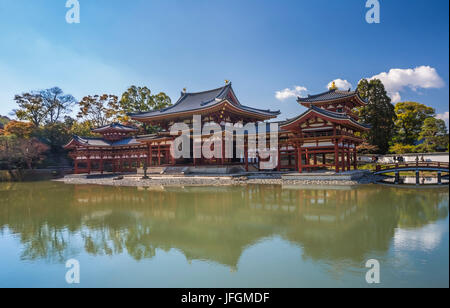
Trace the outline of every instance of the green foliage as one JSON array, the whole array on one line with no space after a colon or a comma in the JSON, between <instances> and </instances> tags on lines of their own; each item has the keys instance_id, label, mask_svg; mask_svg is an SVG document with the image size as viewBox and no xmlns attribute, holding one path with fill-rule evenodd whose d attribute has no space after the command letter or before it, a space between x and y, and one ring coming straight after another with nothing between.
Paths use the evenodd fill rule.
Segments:
<instances>
[{"instance_id":1,"label":"green foliage","mask_svg":"<svg viewBox=\"0 0 450 308\"><path fill-rule=\"evenodd\" d=\"M50 151L53 153L59 153L63 151L63 146L67 144L70 140L72 136L70 133L69 128L64 123L60 122L55 122L57 123L47 125L38 130L35 135L38 139L42 141L49 146Z\"/></svg>"},{"instance_id":2,"label":"green foliage","mask_svg":"<svg viewBox=\"0 0 450 308\"><path fill-rule=\"evenodd\" d=\"M28 121L32 123L35 127L39 127L43 123L47 113L46 109L44 105L42 97L38 94L30 93L25 93L21 95L16 95L14 99L16 102L19 108L14 110L15 115L19 120L24 121Z\"/></svg>"},{"instance_id":3,"label":"green foliage","mask_svg":"<svg viewBox=\"0 0 450 308\"><path fill-rule=\"evenodd\" d=\"M377 79L370 80L362 79L358 85L357 90L360 96L368 101L367 105L359 109L360 118L362 122L371 125L371 130L369 131L363 136L369 143L378 147L381 153L386 153L389 149L389 144L393 137L395 132L395 123L396 117L394 107L391 102L381 81Z\"/></svg>"},{"instance_id":4,"label":"green foliage","mask_svg":"<svg viewBox=\"0 0 450 308\"><path fill-rule=\"evenodd\" d=\"M359 154L375 154L379 153L379 149L376 145L372 145L366 142L363 143L357 147L357 150Z\"/></svg>"},{"instance_id":5,"label":"green foliage","mask_svg":"<svg viewBox=\"0 0 450 308\"><path fill-rule=\"evenodd\" d=\"M432 152L443 151L448 150L449 146L449 136L447 132L447 128L445 122L442 120L431 117L426 119L423 123L419 138L423 140L423 143L419 146L423 151L428 152Z\"/></svg>"},{"instance_id":6,"label":"green foliage","mask_svg":"<svg viewBox=\"0 0 450 308\"><path fill-rule=\"evenodd\" d=\"M392 154L401 154L416 153L417 151L417 147L413 145L405 145L400 143L396 143L389 148L389 152Z\"/></svg>"},{"instance_id":7,"label":"green foliage","mask_svg":"<svg viewBox=\"0 0 450 308\"><path fill-rule=\"evenodd\" d=\"M71 111L71 107L75 102L75 98L71 95L64 95L63 91L57 87L39 91L38 92L34 91L25 93L21 95L16 95L14 99L19 108L14 110L14 114L19 120L32 122L31 123L36 127L47 124L53 124L59 121L63 116Z\"/></svg>"},{"instance_id":8,"label":"green foliage","mask_svg":"<svg viewBox=\"0 0 450 308\"><path fill-rule=\"evenodd\" d=\"M8 117L4 116L1 116L0 114L0 129L3 129L4 127L10 120Z\"/></svg>"},{"instance_id":9,"label":"green foliage","mask_svg":"<svg viewBox=\"0 0 450 308\"><path fill-rule=\"evenodd\" d=\"M80 109L77 116L80 119L84 121L88 121L96 127L100 127L109 124L118 120L117 116L118 114L118 97L114 95L102 94L104 95L85 96L79 103Z\"/></svg>"},{"instance_id":10,"label":"green foliage","mask_svg":"<svg viewBox=\"0 0 450 308\"><path fill-rule=\"evenodd\" d=\"M119 103L121 117L127 117L127 114L132 113L137 113L146 112L163 109L171 105L171 99L164 93L160 93L152 96L151 90L146 87L138 87L133 85L125 92L123 94Z\"/></svg>"},{"instance_id":11,"label":"green foliage","mask_svg":"<svg viewBox=\"0 0 450 308\"><path fill-rule=\"evenodd\" d=\"M13 121L8 122L5 126L3 131L4 135L14 135L20 138L29 138L34 135L37 129L34 125L28 122L22 122L13 120Z\"/></svg>"},{"instance_id":12,"label":"green foliage","mask_svg":"<svg viewBox=\"0 0 450 308\"><path fill-rule=\"evenodd\" d=\"M72 136L77 135L75 136L90 137L98 137L98 135L93 133L92 130L94 127L91 122L87 120L85 121L76 121L75 119L69 118L67 119L66 120L66 125L69 129L69 134Z\"/></svg>"},{"instance_id":13,"label":"green foliage","mask_svg":"<svg viewBox=\"0 0 450 308\"><path fill-rule=\"evenodd\" d=\"M119 114L118 119L124 122L129 122L130 120L129 114L147 112L151 111L158 110L171 106L171 100L169 96L162 92L152 96L151 90L146 87L138 87L133 85L125 92L123 94L119 103ZM145 133L152 133L158 129L156 128L144 123L132 123L135 124L140 125Z\"/></svg>"},{"instance_id":14,"label":"green foliage","mask_svg":"<svg viewBox=\"0 0 450 308\"><path fill-rule=\"evenodd\" d=\"M393 142L397 143L401 143L407 145L412 145L416 144L419 139L419 136L421 132L422 126L425 120L435 115L435 110L431 107L419 103L413 102L403 102L395 104L395 111L397 118L395 122L396 128L396 134L394 138L393 137Z\"/></svg>"}]
</instances>

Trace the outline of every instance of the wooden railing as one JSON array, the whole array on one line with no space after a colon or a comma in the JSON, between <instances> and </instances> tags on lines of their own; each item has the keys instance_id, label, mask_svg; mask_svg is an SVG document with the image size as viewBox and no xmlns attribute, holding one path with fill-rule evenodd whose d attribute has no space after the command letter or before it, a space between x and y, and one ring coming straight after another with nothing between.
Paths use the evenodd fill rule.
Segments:
<instances>
[{"instance_id":1,"label":"wooden railing","mask_svg":"<svg viewBox=\"0 0 450 308\"><path fill-rule=\"evenodd\" d=\"M375 172L378 172L386 170L391 170L405 168L412 168L433 169L449 169L449 163L443 162L404 162L406 163L384 164L377 164L376 167Z\"/></svg>"}]
</instances>

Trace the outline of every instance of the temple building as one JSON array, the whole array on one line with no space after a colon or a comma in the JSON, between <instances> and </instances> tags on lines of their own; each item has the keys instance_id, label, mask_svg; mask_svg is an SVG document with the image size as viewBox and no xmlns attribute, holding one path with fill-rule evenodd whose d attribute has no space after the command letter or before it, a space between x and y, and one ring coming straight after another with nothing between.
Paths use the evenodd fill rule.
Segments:
<instances>
[{"instance_id":1,"label":"temple building","mask_svg":"<svg viewBox=\"0 0 450 308\"><path fill-rule=\"evenodd\" d=\"M70 151L70 156L74 161L74 170L75 174L84 173L91 173L92 171L105 172L127 172L135 171L147 157L148 153L145 145L138 141L134 135L138 132L137 128L116 123L111 124L91 130L92 132L103 136L98 138L89 138L76 136L64 147Z\"/></svg>"},{"instance_id":2,"label":"temple building","mask_svg":"<svg viewBox=\"0 0 450 308\"><path fill-rule=\"evenodd\" d=\"M219 88L208 91L193 93L187 93L185 89L176 103L169 107L161 110L144 113L130 115L133 120L161 127L164 131L156 135L144 136L138 140L147 144L150 159L149 166L159 166L162 164L181 165L206 165L245 164L248 171L248 153L245 154L244 161L239 157L231 159L225 157L225 123L243 123L241 124L261 122L276 118L280 113L279 111L262 110L242 105L236 96L231 83L227 81L224 87ZM210 122L218 123L222 128L222 153L221 158L217 158L207 159L203 157L195 158L193 154L194 150L194 146L202 147L203 140L211 137L209 134L201 136L201 142L197 145L191 141L191 158L176 160L170 156L170 148L173 138L168 132L169 128L175 123L184 123L192 128L194 116L201 116L201 126ZM164 153L164 157L170 157L171 161L164 160L161 164L161 154L159 153Z\"/></svg>"},{"instance_id":3,"label":"temple building","mask_svg":"<svg viewBox=\"0 0 450 308\"><path fill-rule=\"evenodd\" d=\"M345 171L350 171L352 166L357 170L357 151L356 147L363 142L360 134L370 129L368 126L358 122L358 117L352 110L357 107L365 106L366 102L360 97L356 91L341 91L337 89L334 82L332 86L327 92L305 98L298 98L298 103L309 109L296 118L288 120L280 125L281 131L289 131L288 137L280 143L286 145L285 148L295 148L296 151L297 167L300 174L304 169L309 170L320 168L334 167L336 172Z\"/></svg>"},{"instance_id":4,"label":"temple building","mask_svg":"<svg viewBox=\"0 0 450 308\"><path fill-rule=\"evenodd\" d=\"M225 126L229 123L265 123L276 118L280 111L262 110L242 105L236 96L231 83L227 81L224 87L202 92L189 93L184 89L178 101L172 106L159 110L129 115L132 120L161 128L156 134L136 136L138 129L116 123L95 129L92 131L103 136L98 138L88 138L76 136L65 146L74 161L75 173L108 172L130 172L142 167L226 165L241 165L247 170L259 170L260 159L257 152L249 155L248 141L250 132L245 133L245 147L243 157L225 158ZM278 152L277 167L273 170L302 172L332 167L337 172L350 170L352 166L357 169L356 148L363 141L360 134L370 128L358 122L358 117L352 110L356 107L364 106L366 102L360 98L356 91L340 91L334 86L327 92L305 98L298 98L298 103L309 109L296 118L281 122L272 122L278 124ZM171 148L176 137L170 134L170 129L174 123L185 123L192 132L194 124L194 116L201 116L201 125L211 122L219 124L222 129L222 154L220 158L195 157L175 159L171 153ZM203 140L211 137L211 134L201 135L201 143L190 142L190 152L193 153L196 147L203 145ZM266 134L269 140L270 130L268 124ZM237 146L234 138L233 147Z\"/></svg>"}]
</instances>

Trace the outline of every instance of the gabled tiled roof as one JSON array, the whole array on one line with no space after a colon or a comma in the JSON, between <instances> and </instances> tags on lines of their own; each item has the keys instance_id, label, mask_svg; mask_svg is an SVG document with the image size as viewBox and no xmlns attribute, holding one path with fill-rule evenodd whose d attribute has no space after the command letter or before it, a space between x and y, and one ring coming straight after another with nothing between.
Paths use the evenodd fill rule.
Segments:
<instances>
[{"instance_id":1,"label":"gabled tiled roof","mask_svg":"<svg viewBox=\"0 0 450 308\"><path fill-rule=\"evenodd\" d=\"M108 147L129 146L140 145L142 144L135 139L137 138L127 138L117 141L110 141L100 138L86 138L77 136L73 136L72 140L66 147L73 141L82 146L95 147Z\"/></svg>"},{"instance_id":2,"label":"gabled tiled roof","mask_svg":"<svg viewBox=\"0 0 450 308\"><path fill-rule=\"evenodd\" d=\"M119 123L113 123L104 126L93 129L92 130L93 132L100 133L104 131L113 130L123 132L137 132L138 130L136 127L123 125Z\"/></svg>"},{"instance_id":3,"label":"gabled tiled roof","mask_svg":"<svg viewBox=\"0 0 450 308\"><path fill-rule=\"evenodd\" d=\"M311 106L309 109L299 116L295 118L286 120L285 122L280 125L281 126L285 126L290 124L296 121L312 111L337 120L346 120L351 122L356 125L360 126L367 129L371 128L371 126L366 124L361 123L355 120L351 117L344 113L340 113L327 110L315 106Z\"/></svg>"},{"instance_id":4,"label":"gabled tiled roof","mask_svg":"<svg viewBox=\"0 0 450 308\"><path fill-rule=\"evenodd\" d=\"M236 97L231 86L231 82L223 87L207 91L194 93L182 93L181 96L175 104L171 106L161 110L135 114L129 114L132 118L137 120L142 119L160 116L175 114L183 112L196 111L217 105L225 100L230 92ZM237 100L238 108L239 108L245 111L258 114L269 117L275 117L281 113L278 111L263 110L241 105Z\"/></svg>"},{"instance_id":5,"label":"gabled tiled roof","mask_svg":"<svg viewBox=\"0 0 450 308\"><path fill-rule=\"evenodd\" d=\"M347 98L355 97L355 96L359 98L362 102L366 103L359 95L356 91L345 91L337 90L333 89L326 92L315 95L309 95L309 96L305 98L300 98L300 97L296 100L300 103L313 103L330 101Z\"/></svg>"}]
</instances>

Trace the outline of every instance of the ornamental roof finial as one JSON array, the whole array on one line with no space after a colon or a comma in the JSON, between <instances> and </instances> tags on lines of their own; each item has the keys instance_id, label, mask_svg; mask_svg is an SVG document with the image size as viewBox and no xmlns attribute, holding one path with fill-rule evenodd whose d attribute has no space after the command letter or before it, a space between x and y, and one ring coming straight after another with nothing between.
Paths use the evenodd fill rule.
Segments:
<instances>
[{"instance_id":1,"label":"ornamental roof finial","mask_svg":"<svg viewBox=\"0 0 450 308\"><path fill-rule=\"evenodd\" d=\"M225 83L226 85L229 84L230 81L229 80L225 80Z\"/></svg>"},{"instance_id":2,"label":"ornamental roof finial","mask_svg":"<svg viewBox=\"0 0 450 308\"><path fill-rule=\"evenodd\" d=\"M328 89L331 90L336 90L337 89L335 81L333 81L330 88Z\"/></svg>"}]
</instances>

